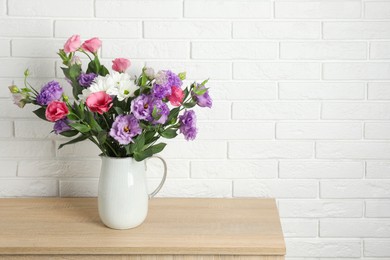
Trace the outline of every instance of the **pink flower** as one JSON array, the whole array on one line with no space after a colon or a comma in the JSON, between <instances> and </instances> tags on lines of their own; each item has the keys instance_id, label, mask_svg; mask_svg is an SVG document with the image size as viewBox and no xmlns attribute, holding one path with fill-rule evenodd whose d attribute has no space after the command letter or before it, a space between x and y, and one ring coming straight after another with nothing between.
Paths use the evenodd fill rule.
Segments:
<instances>
[{"instance_id":1,"label":"pink flower","mask_svg":"<svg viewBox=\"0 0 390 260\"><path fill-rule=\"evenodd\" d=\"M64 46L64 52L67 53L73 52L80 48L81 43L80 42L80 36L78 35L73 35L67 40Z\"/></svg>"},{"instance_id":2,"label":"pink flower","mask_svg":"<svg viewBox=\"0 0 390 260\"><path fill-rule=\"evenodd\" d=\"M46 109L45 115L47 120L54 122L64 118L69 112L68 108L64 102L60 101L53 101L49 103Z\"/></svg>"},{"instance_id":3,"label":"pink flower","mask_svg":"<svg viewBox=\"0 0 390 260\"><path fill-rule=\"evenodd\" d=\"M126 70L131 64L129 60L124 58L117 58L112 61L113 63L112 68L114 71L121 72L121 73L126 71Z\"/></svg>"},{"instance_id":4,"label":"pink flower","mask_svg":"<svg viewBox=\"0 0 390 260\"><path fill-rule=\"evenodd\" d=\"M104 91L99 91L101 92L97 92L90 94L86 100L86 104L90 110L90 111L100 113L98 114L103 114L103 113L108 111L112 106L112 98Z\"/></svg>"},{"instance_id":5,"label":"pink flower","mask_svg":"<svg viewBox=\"0 0 390 260\"><path fill-rule=\"evenodd\" d=\"M168 99L173 106L180 106L183 101L184 96L184 92L183 91L180 87L174 86L172 86L171 89L171 95L168 96Z\"/></svg>"},{"instance_id":6,"label":"pink flower","mask_svg":"<svg viewBox=\"0 0 390 260\"><path fill-rule=\"evenodd\" d=\"M88 51L92 53L96 53L99 48L101 47L102 43L100 39L96 37L90 39L85 41L81 46L83 50Z\"/></svg>"}]
</instances>

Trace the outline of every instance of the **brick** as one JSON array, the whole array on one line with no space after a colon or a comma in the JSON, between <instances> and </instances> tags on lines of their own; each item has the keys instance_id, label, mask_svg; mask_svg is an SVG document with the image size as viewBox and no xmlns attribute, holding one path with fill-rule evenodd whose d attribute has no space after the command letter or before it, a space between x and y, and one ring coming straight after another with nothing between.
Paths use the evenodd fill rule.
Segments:
<instances>
[{"instance_id":1,"label":"brick","mask_svg":"<svg viewBox=\"0 0 390 260\"><path fill-rule=\"evenodd\" d=\"M75 181L71 180L60 180L59 184L60 190L60 197L96 197L98 193L98 180L94 179L90 179L92 180L79 180Z\"/></svg>"},{"instance_id":2,"label":"brick","mask_svg":"<svg viewBox=\"0 0 390 260\"><path fill-rule=\"evenodd\" d=\"M181 39L222 39L231 38L231 23L223 21L189 21L187 20L183 21L144 21L144 38L158 38Z\"/></svg>"},{"instance_id":3,"label":"brick","mask_svg":"<svg viewBox=\"0 0 390 260\"><path fill-rule=\"evenodd\" d=\"M320 185L321 187L321 198L363 198L367 199L372 198L390 198L390 180L333 180L331 181L321 181Z\"/></svg>"},{"instance_id":4,"label":"brick","mask_svg":"<svg viewBox=\"0 0 390 260\"><path fill-rule=\"evenodd\" d=\"M371 239L370 240L366 239L365 241L364 239L364 256L383 257L388 257L390 254L390 241L389 239L385 240Z\"/></svg>"},{"instance_id":5,"label":"brick","mask_svg":"<svg viewBox=\"0 0 390 260\"><path fill-rule=\"evenodd\" d=\"M380 82L370 82L368 85L368 99L375 100L390 100L390 83Z\"/></svg>"},{"instance_id":6,"label":"brick","mask_svg":"<svg viewBox=\"0 0 390 260\"><path fill-rule=\"evenodd\" d=\"M390 177L390 162L384 161L377 161L373 162L366 162L366 178L379 179L389 179Z\"/></svg>"},{"instance_id":7,"label":"brick","mask_svg":"<svg viewBox=\"0 0 390 260\"><path fill-rule=\"evenodd\" d=\"M7 40L0 39L0 57L6 57L10 56L10 50L11 50L10 46L10 42L11 41Z\"/></svg>"},{"instance_id":8,"label":"brick","mask_svg":"<svg viewBox=\"0 0 390 260\"><path fill-rule=\"evenodd\" d=\"M302 219L298 220L290 219L281 219L281 223L284 237L288 238L293 237L317 237L318 233L318 221L314 220L308 220Z\"/></svg>"},{"instance_id":9,"label":"brick","mask_svg":"<svg viewBox=\"0 0 390 260\"><path fill-rule=\"evenodd\" d=\"M310 257L321 257L321 259L324 257L335 257L341 259L341 257L361 257L361 240L338 240L334 239L330 240L324 239L286 239L286 247L291 250L288 251L289 256Z\"/></svg>"},{"instance_id":10,"label":"brick","mask_svg":"<svg viewBox=\"0 0 390 260\"><path fill-rule=\"evenodd\" d=\"M22 141L11 140L9 141L0 141L0 157L6 158L13 157L29 157L33 158L38 157L53 157L53 145L51 141L26 141L28 140Z\"/></svg>"},{"instance_id":11,"label":"brick","mask_svg":"<svg viewBox=\"0 0 390 260\"><path fill-rule=\"evenodd\" d=\"M176 61L172 62L168 61L146 61L146 66L154 68L156 72L159 70L164 70L169 69L177 73L185 71L187 72L187 80L196 80L200 83L205 79L210 78L214 80L227 80L231 79L232 72L231 71L231 63L227 62L202 62Z\"/></svg>"},{"instance_id":12,"label":"brick","mask_svg":"<svg viewBox=\"0 0 390 260\"><path fill-rule=\"evenodd\" d=\"M17 118L32 118L37 117L31 112L36 109L37 109L37 107L32 105L28 105L21 109L15 105L11 99L0 99L0 108L1 106L0 113L0 118L12 119Z\"/></svg>"},{"instance_id":13,"label":"brick","mask_svg":"<svg viewBox=\"0 0 390 260\"><path fill-rule=\"evenodd\" d=\"M74 160L23 160L18 163L18 176L29 177L64 177L68 178L95 177L99 177L100 171L100 160L79 160Z\"/></svg>"},{"instance_id":14,"label":"brick","mask_svg":"<svg viewBox=\"0 0 390 260\"><path fill-rule=\"evenodd\" d=\"M271 18L272 12L271 2L269 1L243 0L245 1L225 1L222 3L217 0L201 0L203 1L195 0L184 0L184 17L197 18L240 18L244 19L257 18Z\"/></svg>"},{"instance_id":15,"label":"brick","mask_svg":"<svg viewBox=\"0 0 390 260\"><path fill-rule=\"evenodd\" d=\"M319 161L280 161L279 166L279 178L300 179L359 179L363 177L364 171L364 166L362 162L349 162Z\"/></svg>"},{"instance_id":16,"label":"brick","mask_svg":"<svg viewBox=\"0 0 390 260\"><path fill-rule=\"evenodd\" d=\"M295 158L311 158L313 155L313 142L305 142L283 141L230 141L229 144L229 158L246 159L258 159L262 158L266 159L270 159Z\"/></svg>"},{"instance_id":17,"label":"brick","mask_svg":"<svg viewBox=\"0 0 390 260\"><path fill-rule=\"evenodd\" d=\"M67 145L60 149L58 149L59 145L66 142L67 141L56 141L56 156L62 158L79 158L77 157L84 158L97 158L97 157L101 152L100 150L95 144L88 140L84 140L86 141L79 142L75 144L73 144Z\"/></svg>"},{"instance_id":18,"label":"brick","mask_svg":"<svg viewBox=\"0 0 390 260\"><path fill-rule=\"evenodd\" d=\"M3 16L5 16L7 11L7 9L6 0L0 0L0 17Z\"/></svg>"},{"instance_id":19,"label":"brick","mask_svg":"<svg viewBox=\"0 0 390 260\"><path fill-rule=\"evenodd\" d=\"M36 120L19 120L15 121L15 137L20 138L31 138L38 139L36 138L48 139L52 139L57 137L58 136L54 133L50 133L53 129L53 123L38 119Z\"/></svg>"},{"instance_id":20,"label":"brick","mask_svg":"<svg viewBox=\"0 0 390 260\"><path fill-rule=\"evenodd\" d=\"M365 139L375 139L379 140L384 139L390 139L390 123L374 122L372 123L366 123L365 126L365 133L364 135Z\"/></svg>"},{"instance_id":21,"label":"brick","mask_svg":"<svg viewBox=\"0 0 390 260\"><path fill-rule=\"evenodd\" d=\"M143 59L147 58L160 59L178 59L182 58L184 59L189 57L189 45L187 42L179 41L138 41L110 40L106 40L102 49L102 54L103 58L130 57L133 59Z\"/></svg>"},{"instance_id":22,"label":"brick","mask_svg":"<svg viewBox=\"0 0 390 260\"><path fill-rule=\"evenodd\" d=\"M237 62L233 64L233 79L262 80L299 80L306 79L304 80L316 79L320 79L320 68L318 63L305 63L283 62L279 63L267 62Z\"/></svg>"},{"instance_id":23,"label":"brick","mask_svg":"<svg viewBox=\"0 0 390 260\"><path fill-rule=\"evenodd\" d=\"M311 139L325 139L323 140L342 139L346 140L351 139L362 139L362 124L360 123L329 122L282 122L276 124L276 139L300 139L304 140Z\"/></svg>"},{"instance_id":24,"label":"brick","mask_svg":"<svg viewBox=\"0 0 390 260\"><path fill-rule=\"evenodd\" d=\"M305 103L283 102L234 102L232 111L233 113L233 119L246 119L250 120L263 119L287 119L291 120L296 119L318 119L320 112L319 103Z\"/></svg>"},{"instance_id":25,"label":"brick","mask_svg":"<svg viewBox=\"0 0 390 260\"><path fill-rule=\"evenodd\" d=\"M220 42L213 41L211 42L192 42L191 47L191 58L196 59L246 59L250 60L261 59L277 59L278 45L276 42L254 42L242 41Z\"/></svg>"},{"instance_id":26,"label":"brick","mask_svg":"<svg viewBox=\"0 0 390 260\"><path fill-rule=\"evenodd\" d=\"M4 120L0 120L0 138L8 138L13 136L14 128L13 123L12 121Z\"/></svg>"},{"instance_id":27,"label":"brick","mask_svg":"<svg viewBox=\"0 0 390 260\"><path fill-rule=\"evenodd\" d=\"M299 218L344 218L348 217L355 218L359 218L363 216L363 201L351 200L336 201L334 200L325 200L280 200L278 205L280 217Z\"/></svg>"},{"instance_id":28,"label":"brick","mask_svg":"<svg viewBox=\"0 0 390 260\"><path fill-rule=\"evenodd\" d=\"M27 67L29 69L32 77L55 77L54 70L54 61L41 59L2 59L0 66L0 77L23 77L23 74Z\"/></svg>"},{"instance_id":29,"label":"brick","mask_svg":"<svg viewBox=\"0 0 390 260\"><path fill-rule=\"evenodd\" d=\"M373 1L371 2L365 2L364 15L365 18L374 19L386 19L390 18L390 3L386 1Z\"/></svg>"},{"instance_id":30,"label":"brick","mask_svg":"<svg viewBox=\"0 0 390 260\"><path fill-rule=\"evenodd\" d=\"M85 40L92 37L109 38L139 38L142 33L141 25L138 21L104 20L55 20L55 36L68 38L74 34L74 28L78 28L77 33L81 35L82 39ZM103 43L103 49L104 47L104 41Z\"/></svg>"},{"instance_id":31,"label":"brick","mask_svg":"<svg viewBox=\"0 0 390 260\"><path fill-rule=\"evenodd\" d=\"M318 193L318 185L317 181L311 180L245 180L233 180L233 197L262 197L285 198L313 198L317 197Z\"/></svg>"},{"instance_id":32,"label":"brick","mask_svg":"<svg viewBox=\"0 0 390 260\"><path fill-rule=\"evenodd\" d=\"M0 197L52 197L58 196L58 184L57 180L32 179L15 178L11 179L7 179L1 180L0 185Z\"/></svg>"},{"instance_id":33,"label":"brick","mask_svg":"<svg viewBox=\"0 0 390 260\"><path fill-rule=\"evenodd\" d=\"M266 122L267 123L259 122L231 122L201 122L197 124L197 125L200 130L197 138L201 139L218 140L246 140L269 139L274 139L274 124Z\"/></svg>"},{"instance_id":34,"label":"brick","mask_svg":"<svg viewBox=\"0 0 390 260\"><path fill-rule=\"evenodd\" d=\"M370 59L390 59L390 52L389 50L390 46L390 42L371 42L370 45Z\"/></svg>"},{"instance_id":35,"label":"brick","mask_svg":"<svg viewBox=\"0 0 390 260\"><path fill-rule=\"evenodd\" d=\"M304 99L311 100L346 100L365 99L365 84L358 82L351 83L327 82L279 82L279 99L287 99L291 100L295 99L300 100Z\"/></svg>"},{"instance_id":36,"label":"brick","mask_svg":"<svg viewBox=\"0 0 390 260\"><path fill-rule=\"evenodd\" d=\"M51 20L41 19L0 19L0 36L5 37L50 37L53 35L52 22Z\"/></svg>"},{"instance_id":37,"label":"brick","mask_svg":"<svg viewBox=\"0 0 390 260\"><path fill-rule=\"evenodd\" d=\"M258 39L320 39L320 22L309 22L291 21L287 22L283 21L252 21L248 22L244 21L233 22L233 38Z\"/></svg>"},{"instance_id":38,"label":"brick","mask_svg":"<svg viewBox=\"0 0 390 260\"><path fill-rule=\"evenodd\" d=\"M17 57L25 57L48 58L57 58L58 56L57 54L58 50L63 48L64 44L64 40L41 39L13 39L12 42L12 56ZM28 48L25 47L28 46Z\"/></svg>"},{"instance_id":39,"label":"brick","mask_svg":"<svg viewBox=\"0 0 390 260\"><path fill-rule=\"evenodd\" d=\"M323 35L324 39L356 39L360 40L369 39L386 39L390 38L390 22L369 22L358 21L354 22L323 22Z\"/></svg>"},{"instance_id":40,"label":"brick","mask_svg":"<svg viewBox=\"0 0 390 260\"><path fill-rule=\"evenodd\" d=\"M261 160L263 161L253 160L231 160L207 161L203 160L201 161L191 161L191 178L218 179L261 179L276 178L278 173L277 161Z\"/></svg>"},{"instance_id":41,"label":"brick","mask_svg":"<svg viewBox=\"0 0 390 260\"><path fill-rule=\"evenodd\" d=\"M144 0L96 0L96 17L121 18L174 18L181 17L183 12L182 1L180 0L168 0L164 1Z\"/></svg>"},{"instance_id":42,"label":"brick","mask_svg":"<svg viewBox=\"0 0 390 260\"><path fill-rule=\"evenodd\" d=\"M275 2L275 17L278 18L308 19L349 19L360 18L361 14L361 3L358 1L295 1L293 2L282 1L278 2Z\"/></svg>"},{"instance_id":43,"label":"brick","mask_svg":"<svg viewBox=\"0 0 390 260\"><path fill-rule=\"evenodd\" d=\"M169 160L165 159L167 166L168 170L168 174L167 178L188 178L190 174L190 164L188 160L179 160L171 159ZM153 159L149 159L145 162L147 163L146 174L148 178L156 178L160 179L162 177L163 173L163 166L160 160L151 158Z\"/></svg>"},{"instance_id":44,"label":"brick","mask_svg":"<svg viewBox=\"0 0 390 260\"><path fill-rule=\"evenodd\" d=\"M253 82L239 81L227 82L223 81L217 82L211 80L208 84L208 87L210 87L210 95L216 100L273 100L277 98L277 88L276 83L272 82Z\"/></svg>"},{"instance_id":45,"label":"brick","mask_svg":"<svg viewBox=\"0 0 390 260\"><path fill-rule=\"evenodd\" d=\"M206 159L204 158L211 159L221 159L226 158L227 152L227 146L226 142L222 141L199 141L194 142L180 141L173 141L169 143L161 154L162 158L173 159Z\"/></svg>"},{"instance_id":46,"label":"brick","mask_svg":"<svg viewBox=\"0 0 390 260\"><path fill-rule=\"evenodd\" d=\"M208 108L196 107L193 109L196 113L196 116L198 120L227 120L231 118L231 103L229 102L217 101L219 102L213 102L212 108L210 109ZM200 132L203 129L199 129Z\"/></svg>"},{"instance_id":47,"label":"brick","mask_svg":"<svg viewBox=\"0 0 390 260\"><path fill-rule=\"evenodd\" d=\"M322 119L365 119L369 120L380 119L390 119L390 104L387 102L351 102L349 103L336 102L332 103L323 103L322 110Z\"/></svg>"},{"instance_id":48,"label":"brick","mask_svg":"<svg viewBox=\"0 0 390 260\"><path fill-rule=\"evenodd\" d=\"M314 42L281 42L280 47L280 59L303 60L352 60L367 59L367 44L363 42L334 42L330 41L326 42L322 41Z\"/></svg>"},{"instance_id":49,"label":"brick","mask_svg":"<svg viewBox=\"0 0 390 260\"><path fill-rule=\"evenodd\" d=\"M390 79L390 76L388 72L390 69L390 63L378 62L374 63L327 63L323 64L323 78L329 80L381 80Z\"/></svg>"},{"instance_id":50,"label":"brick","mask_svg":"<svg viewBox=\"0 0 390 260\"><path fill-rule=\"evenodd\" d=\"M1 169L0 174L0 178L5 177L11 177L15 176L16 178L17 168L17 163L16 161L6 160L0 160Z\"/></svg>"},{"instance_id":51,"label":"brick","mask_svg":"<svg viewBox=\"0 0 390 260\"><path fill-rule=\"evenodd\" d=\"M390 200L367 200L365 206L366 204L365 211L365 215L366 217L377 218L389 218L390 216Z\"/></svg>"},{"instance_id":52,"label":"brick","mask_svg":"<svg viewBox=\"0 0 390 260\"><path fill-rule=\"evenodd\" d=\"M353 141L351 142L318 142L316 146L316 154L317 158L324 158L347 159L390 159L390 142L363 142Z\"/></svg>"},{"instance_id":53,"label":"brick","mask_svg":"<svg viewBox=\"0 0 390 260\"><path fill-rule=\"evenodd\" d=\"M192 197L199 198L203 197L207 198L214 197L223 197L232 198L232 182L229 180L204 180L182 179L171 179L167 180L160 192L157 195L157 197ZM148 189L151 193L158 185L161 180L152 180L148 182Z\"/></svg>"},{"instance_id":54,"label":"brick","mask_svg":"<svg viewBox=\"0 0 390 260\"><path fill-rule=\"evenodd\" d=\"M53 0L49 1L41 0L8 0L8 15L13 16L23 16L46 17L57 17L61 16L70 17L93 17L94 13L93 8L93 0L85 0L81 1L75 0Z\"/></svg>"},{"instance_id":55,"label":"brick","mask_svg":"<svg viewBox=\"0 0 390 260\"><path fill-rule=\"evenodd\" d=\"M344 220L320 220L320 236L323 237L371 237L390 237L390 225L389 221L379 220L369 220L365 219L363 220L349 219Z\"/></svg>"}]
</instances>

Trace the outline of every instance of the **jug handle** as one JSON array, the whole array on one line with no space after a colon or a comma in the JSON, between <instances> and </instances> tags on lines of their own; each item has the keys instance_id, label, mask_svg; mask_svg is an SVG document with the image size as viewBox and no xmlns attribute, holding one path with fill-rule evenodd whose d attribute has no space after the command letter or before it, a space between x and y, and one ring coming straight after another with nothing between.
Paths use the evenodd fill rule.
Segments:
<instances>
[{"instance_id":1,"label":"jug handle","mask_svg":"<svg viewBox=\"0 0 390 260\"><path fill-rule=\"evenodd\" d=\"M167 176L167 165L165 161L162 157L158 156L153 156L146 159L148 160L154 158L160 159L162 162L164 167L164 171L162 179L160 183L156 189L151 193L148 195L150 200L152 198L160 191L164 184ZM146 161L145 163L145 167L147 167L146 165Z\"/></svg>"}]
</instances>

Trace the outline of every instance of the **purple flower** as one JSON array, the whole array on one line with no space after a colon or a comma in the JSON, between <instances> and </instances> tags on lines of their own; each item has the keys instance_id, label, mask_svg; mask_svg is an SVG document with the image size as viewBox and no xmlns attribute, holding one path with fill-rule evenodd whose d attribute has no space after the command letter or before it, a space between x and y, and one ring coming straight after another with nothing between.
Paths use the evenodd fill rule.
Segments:
<instances>
[{"instance_id":1,"label":"purple flower","mask_svg":"<svg viewBox=\"0 0 390 260\"><path fill-rule=\"evenodd\" d=\"M152 91L153 96L156 98L162 99L170 95L171 93L171 89L170 85L166 84L162 85L156 84L154 82L153 86Z\"/></svg>"},{"instance_id":2,"label":"purple flower","mask_svg":"<svg viewBox=\"0 0 390 260\"><path fill-rule=\"evenodd\" d=\"M109 133L110 136L112 137L122 145L126 145L134 141L132 138L138 135L142 132L142 129L141 129L137 119L132 115L120 115L116 117L116 118Z\"/></svg>"},{"instance_id":3,"label":"purple flower","mask_svg":"<svg viewBox=\"0 0 390 260\"><path fill-rule=\"evenodd\" d=\"M152 99L152 97L144 94L143 94L135 98L131 103L131 110L137 120L145 120L150 121L152 120L152 116L153 106L151 105Z\"/></svg>"},{"instance_id":4,"label":"purple flower","mask_svg":"<svg viewBox=\"0 0 390 260\"><path fill-rule=\"evenodd\" d=\"M156 118L153 117L153 112L152 112L152 116L153 120L152 123L155 124L164 124L167 120L170 111L166 103L165 104L162 100L156 99L154 99L152 103L152 111L155 111L156 115L155 116Z\"/></svg>"},{"instance_id":5,"label":"purple flower","mask_svg":"<svg viewBox=\"0 0 390 260\"><path fill-rule=\"evenodd\" d=\"M89 88L92 83L97 76L97 74L93 73L81 73L77 79L79 84L83 87Z\"/></svg>"},{"instance_id":6,"label":"purple flower","mask_svg":"<svg viewBox=\"0 0 390 260\"><path fill-rule=\"evenodd\" d=\"M51 101L58 100L61 98L63 91L63 90L58 82L54 81L50 81L41 89L40 93L37 97L36 99L38 104L41 105L48 105Z\"/></svg>"},{"instance_id":7,"label":"purple flower","mask_svg":"<svg viewBox=\"0 0 390 260\"><path fill-rule=\"evenodd\" d=\"M182 132L184 136L187 141L192 140L194 140L197 134L196 121L196 116L194 111L192 110L188 110L190 111L185 111L185 113L179 117L180 128L179 129L181 134Z\"/></svg>"},{"instance_id":8,"label":"purple flower","mask_svg":"<svg viewBox=\"0 0 390 260\"><path fill-rule=\"evenodd\" d=\"M70 121L66 118L62 119L61 119L55 122L53 129L54 131L57 135L65 131L71 130L71 127L69 125Z\"/></svg>"},{"instance_id":9,"label":"purple flower","mask_svg":"<svg viewBox=\"0 0 390 260\"><path fill-rule=\"evenodd\" d=\"M205 90L205 86L201 85L197 85L191 93L192 97L197 103L200 107L207 107L211 108L212 106L212 100L209 94L209 93L207 89L203 94L202 92ZM200 95L197 93L202 93Z\"/></svg>"},{"instance_id":10,"label":"purple flower","mask_svg":"<svg viewBox=\"0 0 390 260\"><path fill-rule=\"evenodd\" d=\"M156 81L153 85L152 92L153 96L157 98L162 99L170 95L171 93L171 89L173 86L180 87L182 84L182 82L178 75L177 75L171 71L167 70L168 71L159 71L156 76Z\"/></svg>"}]
</instances>

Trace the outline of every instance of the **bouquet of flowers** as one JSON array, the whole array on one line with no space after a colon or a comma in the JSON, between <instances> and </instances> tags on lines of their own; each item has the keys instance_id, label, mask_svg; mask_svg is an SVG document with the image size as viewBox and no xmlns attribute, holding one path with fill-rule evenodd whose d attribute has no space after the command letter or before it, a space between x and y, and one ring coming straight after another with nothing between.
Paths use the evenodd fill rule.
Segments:
<instances>
[{"instance_id":1,"label":"bouquet of flowers","mask_svg":"<svg viewBox=\"0 0 390 260\"><path fill-rule=\"evenodd\" d=\"M93 38L81 43L79 35L74 35L66 41L63 49L59 50L58 54L62 60L64 67L61 68L67 80L72 85L73 103L64 93L63 89L57 81L51 81L46 84L38 91L27 81L29 74L27 69L24 74L24 88L19 88L14 85L9 87L14 99L14 103L22 108L26 104L31 103L40 107L33 112L40 118L54 123L53 131L57 134L74 138L68 142L61 144L59 148L88 139L98 146L104 156L113 157L132 157L136 160L140 161L162 151L167 144L156 142L161 138L174 138L181 132L186 140L193 140L197 133L195 112L191 110L194 106L207 107L211 108L212 102L206 87L207 79L199 84L195 82L186 88L182 88L183 80L187 77L185 72L176 74L169 70L161 70L156 73L152 68L143 67L141 75L132 77L125 72L130 65L129 59L117 58L112 61L112 73L100 62L97 52L103 43L97 38ZM78 53L88 56L89 62L84 72Z\"/></svg>"}]
</instances>

